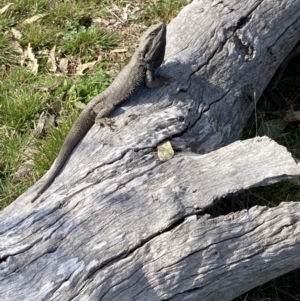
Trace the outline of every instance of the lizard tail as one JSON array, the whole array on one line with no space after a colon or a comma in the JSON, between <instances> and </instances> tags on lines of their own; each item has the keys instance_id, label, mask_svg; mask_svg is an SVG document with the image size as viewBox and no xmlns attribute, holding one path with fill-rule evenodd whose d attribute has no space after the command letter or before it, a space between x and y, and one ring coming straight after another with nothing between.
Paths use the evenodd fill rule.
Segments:
<instances>
[{"instance_id":1,"label":"lizard tail","mask_svg":"<svg viewBox=\"0 0 300 301\"><path fill-rule=\"evenodd\" d=\"M67 136L62 146L57 158L54 163L45 182L43 183L31 200L32 203L36 201L36 200L51 184L64 165L74 148L81 139L91 127L93 125L95 118L94 114L91 113L90 110L84 110L79 116Z\"/></svg>"}]
</instances>

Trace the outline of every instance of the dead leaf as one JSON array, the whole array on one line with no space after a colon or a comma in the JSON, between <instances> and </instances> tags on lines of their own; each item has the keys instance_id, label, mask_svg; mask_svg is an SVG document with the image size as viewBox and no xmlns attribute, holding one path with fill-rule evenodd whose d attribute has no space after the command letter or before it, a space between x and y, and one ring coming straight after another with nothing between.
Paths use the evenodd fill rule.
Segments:
<instances>
[{"instance_id":1,"label":"dead leaf","mask_svg":"<svg viewBox=\"0 0 300 301\"><path fill-rule=\"evenodd\" d=\"M67 58L61 58L60 62L59 63L59 67L62 73L67 73L68 69L67 71L68 67L69 61Z\"/></svg>"},{"instance_id":2,"label":"dead leaf","mask_svg":"<svg viewBox=\"0 0 300 301\"><path fill-rule=\"evenodd\" d=\"M57 117L53 114L49 114L51 115L48 115L47 120L46 118L45 131L49 131L49 129L53 128L57 123L58 125L57 120L59 118L55 118ZM60 123L61 125L61 122Z\"/></svg>"},{"instance_id":3,"label":"dead leaf","mask_svg":"<svg viewBox=\"0 0 300 301\"><path fill-rule=\"evenodd\" d=\"M130 12L130 6L131 6L130 4L126 4L126 5L123 9L123 11L122 16L123 20L127 20L128 19L128 15Z\"/></svg>"},{"instance_id":4,"label":"dead leaf","mask_svg":"<svg viewBox=\"0 0 300 301\"><path fill-rule=\"evenodd\" d=\"M16 41L17 40L21 39L22 35L20 31L14 28L11 28L11 33L12 31L13 37Z\"/></svg>"},{"instance_id":5,"label":"dead leaf","mask_svg":"<svg viewBox=\"0 0 300 301\"><path fill-rule=\"evenodd\" d=\"M113 4L112 7L112 9L110 9L110 13L114 15L119 21L120 23L124 23L124 22L118 15L120 12L120 8L115 4ZM116 11L117 13L117 14L115 13Z\"/></svg>"},{"instance_id":6,"label":"dead leaf","mask_svg":"<svg viewBox=\"0 0 300 301\"><path fill-rule=\"evenodd\" d=\"M99 18L94 18L92 19L95 24L100 24L98 25L104 24L105 26L109 26L111 22L109 20L101 18L97 17Z\"/></svg>"},{"instance_id":7,"label":"dead leaf","mask_svg":"<svg viewBox=\"0 0 300 301\"><path fill-rule=\"evenodd\" d=\"M92 19L93 23L97 24L101 24L102 22L102 18L98 17L96 18L94 18Z\"/></svg>"},{"instance_id":8,"label":"dead leaf","mask_svg":"<svg viewBox=\"0 0 300 301\"><path fill-rule=\"evenodd\" d=\"M76 69L76 74L79 75L84 75L84 72L85 70L90 68L94 66L97 61L92 61L94 62L91 62L83 64L78 65Z\"/></svg>"},{"instance_id":9,"label":"dead leaf","mask_svg":"<svg viewBox=\"0 0 300 301\"><path fill-rule=\"evenodd\" d=\"M48 56L49 54L49 50L45 49L37 51L38 56L39 55Z\"/></svg>"},{"instance_id":10,"label":"dead leaf","mask_svg":"<svg viewBox=\"0 0 300 301\"><path fill-rule=\"evenodd\" d=\"M14 3L10 3L4 6L4 7L0 9L0 15L4 13L9 7L10 6Z\"/></svg>"},{"instance_id":11,"label":"dead leaf","mask_svg":"<svg viewBox=\"0 0 300 301\"><path fill-rule=\"evenodd\" d=\"M27 50L24 50L21 56L20 57L20 64L22 67L25 63L25 61L27 57Z\"/></svg>"},{"instance_id":12,"label":"dead leaf","mask_svg":"<svg viewBox=\"0 0 300 301\"><path fill-rule=\"evenodd\" d=\"M48 61L47 62L51 64L51 66L49 70L51 72L56 72L57 70L57 66L55 56L56 44L50 51L48 58Z\"/></svg>"},{"instance_id":13,"label":"dead leaf","mask_svg":"<svg viewBox=\"0 0 300 301\"><path fill-rule=\"evenodd\" d=\"M86 105L84 103L80 102L75 102L75 107L76 107L80 109L85 109L86 107Z\"/></svg>"},{"instance_id":14,"label":"dead leaf","mask_svg":"<svg viewBox=\"0 0 300 301\"><path fill-rule=\"evenodd\" d=\"M137 19L138 17L138 13L141 9L141 8L135 5L136 6L132 6L131 4L126 4L125 8L124 6L123 8L122 17L124 20L128 20L129 15L131 19Z\"/></svg>"},{"instance_id":15,"label":"dead leaf","mask_svg":"<svg viewBox=\"0 0 300 301\"><path fill-rule=\"evenodd\" d=\"M171 159L174 155L174 151L170 142L171 141L165 141L161 143L157 146L158 153L158 157L160 161L167 161Z\"/></svg>"},{"instance_id":16,"label":"dead leaf","mask_svg":"<svg viewBox=\"0 0 300 301\"><path fill-rule=\"evenodd\" d=\"M27 49L25 50L21 56L20 61L21 66L26 65L27 69L29 69L32 73L37 74L38 70L38 66L37 59L36 59L31 47L30 43L29 42Z\"/></svg>"},{"instance_id":17,"label":"dead leaf","mask_svg":"<svg viewBox=\"0 0 300 301\"><path fill-rule=\"evenodd\" d=\"M111 53L123 53L128 51L128 48L121 48L117 49L111 50Z\"/></svg>"},{"instance_id":18,"label":"dead leaf","mask_svg":"<svg viewBox=\"0 0 300 301\"><path fill-rule=\"evenodd\" d=\"M31 17L23 21L23 24L30 24L46 16L47 15L49 14L47 13L41 13L43 14L38 14Z\"/></svg>"},{"instance_id":19,"label":"dead leaf","mask_svg":"<svg viewBox=\"0 0 300 301\"><path fill-rule=\"evenodd\" d=\"M27 49L27 59L28 57L27 67L32 73L37 74L39 65L38 66L37 59L35 57L34 53L32 52L32 48L29 42Z\"/></svg>"},{"instance_id":20,"label":"dead leaf","mask_svg":"<svg viewBox=\"0 0 300 301\"><path fill-rule=\"evenodd\" d=\"M288 110L285 117L283 119L284 121L289 122L299 122L300 120L300 111L298 111Z\"/></svg>"},{"instance_id":21,"label":"dead leaf","mask_svg":"<svg viewBox=\"0 0 300 301\"><path fill-rule=\"evenodd\" d=\"M39 118L38 124L34 132L34 136L37 138L41 136L45 126L46 120L47 119L45 114L43 111Z\"/></svg>"},{"instance_id":22,"label":"dead leaf","mask_svg":"<svg viewBox=\"0 0 300 301\"><path fill-rule=\"evenodd\" d=\"M109 26L111 24L110 20L103 19L101 20L102 22L105 26Z\"/></svg>"},{"instance_id":23,"label":"dead leaf","mask_svg":"<svg viewBox=\"0 0 300 301\"><path fill-rule=\"evenodd\" d=\"M13 50L17 53L22 54L23 54L23 50L21 46L18 41L14 40L11 42Z\"/></svg>"}]
</instances>

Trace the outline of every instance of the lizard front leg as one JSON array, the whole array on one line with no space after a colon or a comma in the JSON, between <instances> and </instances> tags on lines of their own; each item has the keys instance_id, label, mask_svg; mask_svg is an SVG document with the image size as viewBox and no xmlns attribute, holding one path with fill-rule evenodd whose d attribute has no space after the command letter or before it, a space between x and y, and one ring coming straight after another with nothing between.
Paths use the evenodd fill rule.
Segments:
<instances>
[{"instance_id":1,"label":"lizard front leg","mask_svg":"<svg viewBox=\"0 0 300 301\"><path fill-rule=\"evenodd\" d=\"M171 82L171 78L159 76L158 77L154 77L154 75L153 71L148 69L147 71L146 69L146 79L145 77L146 86L149 88L156 88L165 85L169 84Z\"/></svg>"}]
</instances>

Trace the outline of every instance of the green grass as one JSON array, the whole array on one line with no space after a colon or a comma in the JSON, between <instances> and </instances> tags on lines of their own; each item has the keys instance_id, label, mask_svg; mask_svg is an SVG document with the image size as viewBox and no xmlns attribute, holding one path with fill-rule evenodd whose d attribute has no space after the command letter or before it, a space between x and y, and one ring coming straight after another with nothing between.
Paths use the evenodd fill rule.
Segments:
<instances>
[{"instance_id":1,"label":"green grass","mask_svg":"<svg viewBox=\"0 0 300 301\"><path fill-rule=\"evenodd\" d=\"M151 5L145 5L145 7L143 11L141 11L140 18L142 18L144 22L149 25L154 23L160 21L168 22L175 17L183 6L187 5L190 1L184 0L179 0L175 1L169 0L165 0L161 1L157 0L152 0L154 1L146 1L151 3L149 4Z\"/></svg>"},{"instance_id":2,"label":"green grass","mask_svg":"<svg viewBox=\"0 0 300 301\"><path fill-rule=\"evenodd\" d=\"M109 67L109 60L101 60L84 76L76 76L76 64L79 59L81 63L95 61L103 51L108 51L117 46L121 39L121 34L113 33L104 27L96 26L90 22L82 22L99 16L98 12L106 11L102 4L97 7L97 1L84 2L42 1L22 1L14 2L0 17L0 63L1 67L0 72L0 158L0 209L6 206L31 185L48 170L57 154L64 139L74 121L81 111L74 105L78 102L86 103L110 84L112 77L107 74ZM17 42L24 51L30 43L39 66L38 73L34 74L25 67L20 65L20 53L15 52L12 44L13 40L11 31L12 27L17 30L23 35ZM61 72L51 73L48 60L49 52L56 45L56 57L58 61L67 57L70 65L75 65L70 67L67 74ZM34 130L43 111L56 125L46 127L41 139L35 139L34 148L31 144L34 136ZM51 86L60 79L63 83L53 93L40 92L38 88ZM16 172L29 160L34 162L27 173L20 177L16 177ZM23 24L24 20L48 12L44 17L29 24ZM7 3L1 3L1 8ZM97 12L95 16L91 14Z\"/></svg>"},{"instance_id":3,"label":"green grass","mask_svg":"<svg viewBox=\"0 0 300 301\"><path fill-rule=\"evenodd\" d=\"M48 170L55 158L68 131L81 110L77 108L79 102L86 103L110 84L114 74L117 74L124 64L124 60L118 62L118 57L110 54L110 50L116 47L128 37L127 28L133 22L147 25L155 19L166 21L175 16L180 8L186 4L186 0L182 1L131 1L127 20L123 20L123 31L111 30L92 21L96 18L122 20L125 8L128 9L129 1L114 1L110 0L102 1L59 1L37 0L16 0L0 17L0 82L0 139L0 209L6 206L30 186ZM17 43L17 49L25 51L30 46L37 60L38 68L38 73L34 74L27 68L30 63L27 58L22 66L20 62L22 53L18 53L13 43ZM49 59L49 52L55 46L56 65L63 59L68 59L68 66L65 72L51 72L52 65ZM76 76L76 68L79 63L98 61L84 76ZM47 118L47 125L39 138L34 138L35 129L43 112ZM63 82L52 92L41 92L39 88L52 86L59 80ZM27 165L27 161L31 164L27 172L19 176L19 169ZM12 29L17 31L22 35L16 40L13 36ZM8 3L0 2L0 9ZM40 16L35 21L31 18ZM140 8L137 12L133 9Z\"/></svg>"},{"instance_id":4,"label":"green grass","mask_svg":"<svg viewBox=\"0 0 300 301\"><path fill-rule=\"evenodd\" d=\"M63 34L61 38L65 41L61 46L62 52L66 54L73 55L79 55L82 59L82 55L83 56L88 58L95 57L95 53L94 46L99 45L100 50L108 50L112 48L116 45L117 41L117 37L112 35L111 33L108 33L104 30L97 27L93 25L87 28L78 24L74 24L73 22L67 21L66 24L67 34Z\"/></svg>"},{"instance_id":5,"label":"green grass","mask_svg":"<svg viewBox=\"0 0 300 301\"><path fill-rule=\"evenodd\" d=\"M190 1L184 0L130 0L100 0L72 1L26 0L14 0L12 5L0 16L0 210L7 206L46 172L56 157L65 137L81 110L77 108L79 103L87 103L110 84L114 75L118 73L124 64L124 59L110 53L110 49L125 45L134 51L127 37L132 38L134 42L138 40L129 29L131 24L142 24L147 26L158 21L168 22ZM286 146L296 157L300 157L299 125L289 123L281 127L280 123L287 110L280 110L261 99L256 115L251 116L244 132L244 138L255 137L257 123L260 130L272 132L275 140ZM235 300L300 300L299 283L300 270L282 276L243 295ZM299 201L299 185L290 181L285 181L268 187L252 189L250 193L250 206L255 205L275 206L284 201ZM275 95L280 99L284 98L291 109L300 110L296 100L300 84L300 59L292 64L278 85ZM28 60L22 67L20 63L21 55L12 44L12 27L23 35L17 42L24 51L30 43L39 66L37 74L33 74L28 68ZM51 64L48 60L49 52L54 46L58 65L62 59L67 59L69 63L66 72L51 72ZM112 19L116 22L121 22L122 26L113 31L92 21L96 18ZM76 75L76 68L79 63L91 62L99 60L85 75ZM47 118L45 129L37 139L34 135L36 127L43 112ZM60 85L52 92L41 92L41 87L50 87L59 81ZM24 25L24 21L39 14L45 14L41 19ZM28 169L20 175L20 168L28 165ZM0 1L0 9L10 2ZM126 8L127 10L127 19L123 19Z\"/></svg>"}]
</instances>

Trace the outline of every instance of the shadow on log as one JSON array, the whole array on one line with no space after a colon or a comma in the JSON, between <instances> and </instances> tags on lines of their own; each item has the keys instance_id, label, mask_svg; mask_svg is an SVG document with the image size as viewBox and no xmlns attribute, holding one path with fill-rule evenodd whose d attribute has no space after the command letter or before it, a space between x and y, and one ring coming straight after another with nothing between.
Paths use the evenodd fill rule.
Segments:
<instances>
[{"instance_id":1,"label":"shadow on log","mask_svg":"<svg viewBox=\"0 0 300 301\"><path fill-rule=\"evenodd\" d=\"M166 57L159 73L173 77L173 82L167 87L154 90L143 89L112 113L116 127L114 132L94 126L76 148L60 174L39 200L33 205L30 200L39 182L0 213L0 300L220 300L229 300L254 287L300 266L299 253L300 203L283 203L275 208L257 207L214 218L205 213L217 200L255 186L265 185L300 175L299 163L285 149L266 137L237 142L256 101L264 90L278 67L300 38L300 0L284 0L275 4L269 1L193 1L168 25ZM166 162L158 161L155 147L164 140L170 140L175 151L175 157Z\"/></svg>"}]
</instances>

